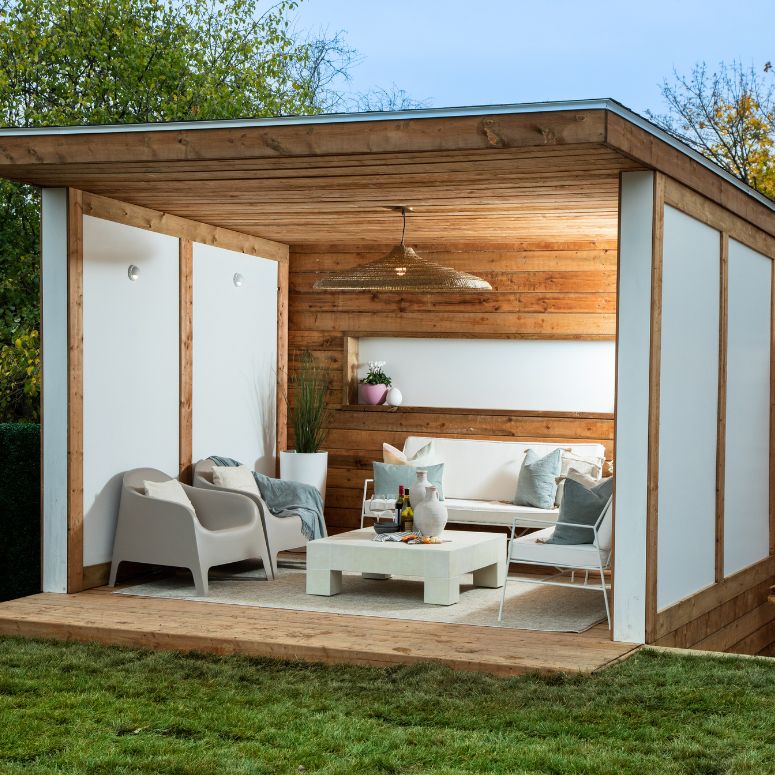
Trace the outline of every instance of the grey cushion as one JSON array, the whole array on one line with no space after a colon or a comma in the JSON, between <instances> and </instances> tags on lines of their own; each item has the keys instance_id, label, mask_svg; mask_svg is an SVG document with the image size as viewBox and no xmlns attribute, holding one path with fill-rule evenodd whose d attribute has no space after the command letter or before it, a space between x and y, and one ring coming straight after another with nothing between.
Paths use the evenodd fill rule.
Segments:
<instances>
[{"instance_id":1,"label":"grey cushion","mask_svg":"<svg viewBox=\"0 0 775 775\"><path fill-rule=\"evenodd\" d=\"M557 485L556 480L561 471L562 451L558 448L540 459L534 449L527 449L518 477L516 494L513 501L514 505L521 505L550 510L554 508Z\"/></svg>"},{"instance_id":2,"label":"grey cushion","mask_svg":"<svg viewBox=\"0 0 775 775\"><path fill-rule=\"evenodd\" d=\"M378 497L393 498L397 496L400 484L410 489L410 494L417 481L416 476L418 469L427 471L429 484L437 486L439 498L443 500L443 488L442 484L444 468L444 463L427 466L415 466L403 464L390 464L373 462L374 484L374 494Z\"/></svg>"},{"instance_id":3,"label":"grey cushion","mask_svg":"<svg viewBox=\"0 0 775 775\"><path fill-rule=\"evenodd\" d=\"M573 525L584 525L593 526L601 515L612 494L613 488L613 476L602 480L591 489L575 479L569 478L565 481L565 489L559 514L558 523L572 523L570 524L557 524L553 534L545 543L569 545L591 544L594 540L594 531L588 528L577 527Z\"/></svg>"}]
</instances>

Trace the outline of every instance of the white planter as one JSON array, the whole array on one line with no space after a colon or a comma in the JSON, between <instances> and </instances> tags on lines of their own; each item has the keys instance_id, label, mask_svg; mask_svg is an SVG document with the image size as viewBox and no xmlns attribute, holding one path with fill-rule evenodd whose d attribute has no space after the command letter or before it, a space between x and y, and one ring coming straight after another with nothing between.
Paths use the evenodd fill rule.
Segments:
<instances>
[{"instance_id":1,"label":"white planter","mask_svg":"<svg viewBox=\"0 0 775 775\"><path fill-rule=\"evenodd\" d=\"M294 451L280 451L280 478L284 480L301 482L316 487L320 492L325 503L325 499L328 459L328 452L304 453L298 453Z\"/></svg>"}]
</instances>

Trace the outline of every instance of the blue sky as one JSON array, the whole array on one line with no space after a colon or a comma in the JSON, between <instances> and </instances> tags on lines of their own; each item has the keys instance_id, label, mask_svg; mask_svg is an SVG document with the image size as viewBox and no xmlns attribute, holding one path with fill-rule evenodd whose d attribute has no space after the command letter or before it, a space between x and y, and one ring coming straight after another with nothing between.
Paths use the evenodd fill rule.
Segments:
<instances>
[{"instance_id":1,"label":"blue sky","mask_svg":"<svg viewBox=\"0 0 775 775\"><path fill-rule=\"evenodd\" d=\"M363 57L345 88L358 93L375 86L396 85L431 106L444 106L605 97L612 97L639 112L661 108L660 81L674 70L688 71L696 61L740 60L760 66L775 58L775 0L659 0L608 2L493 0L388 0L305 0L297 13L297 27L311 30L346 31L348 41Z\"/></svg>"}]
</instances>

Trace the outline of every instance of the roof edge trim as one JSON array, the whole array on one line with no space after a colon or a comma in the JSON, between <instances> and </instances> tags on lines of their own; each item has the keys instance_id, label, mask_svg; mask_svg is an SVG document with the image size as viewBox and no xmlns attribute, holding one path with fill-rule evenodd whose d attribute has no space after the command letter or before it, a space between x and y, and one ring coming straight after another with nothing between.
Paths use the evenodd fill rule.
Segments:
<instances>
[{"instance_id":1,"label":"roof edge trim","mask_svg":"<svg viewBox=\"0 0 775 775\"><path fill-rule=\"evenodd\" d=\"M589 110L609 110L666 143L724 179L775 213L775 202L749 186L721 167L653 123L611 98L582 100L556 101L440 108L424 108L390 112L374 112L307 115L244 119L233 119L151 123L38 127L0 127L0 137L99 134L240 128L254 128L279 126L373 122L403 120L419 120L437 118L502 115Z\"/></svg>"}]
</instances>

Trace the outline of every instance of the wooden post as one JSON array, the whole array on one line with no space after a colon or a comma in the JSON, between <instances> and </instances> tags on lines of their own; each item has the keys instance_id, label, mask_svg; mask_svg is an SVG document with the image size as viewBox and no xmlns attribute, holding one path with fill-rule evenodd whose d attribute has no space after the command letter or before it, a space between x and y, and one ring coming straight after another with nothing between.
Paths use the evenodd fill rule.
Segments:
<instances>
[{"instance_id":1,"label":"wooden post","mask_svg":"<svg viewBox=\"0 0 775 775\"><path fill-rule=\"evenodd\" d=\"M279 476L280 452L285 450L287 446L287 419L288 405L287 401L288 381L288 305L289 283L289 261L278 261L277 322L277 354L276 415L276 475Z\"/></svg>"},{"instance_id":2,"label":"wooden post","mask_svg":"<svg viewBox=\"0 0 775 775\"><path fill-rule=\"evenodd\" d=\"M716 503L715 570L716 584L724 579L724 535L725 479L726 410L728 337L728 273L729 235L725 232L720 232L720 286L719 349L717 431Z\"/></svg>"},{"instance_id":3,"label":"wooden post","mask_svg":"<svg viewBox=\"0 0 775 775\"><path fill-rule=\"evenodd\" d=\"M344 337L344 366L343 405L358 405L358 374L359 352L359 341L357 337L346 335Z\"/></svg>"},{"instance_id":4,"label":"wooden post","mask_svg":"<svg viewBox=\"0 0 775 775\"><path fill-rule=\"evenodd\" d=\"M771 328L770 332L771 342L770 371L770 434L769 467L770 474L769 489L769 531L770 555L775 555L775 262L771 268ZM775 253L770 256L775 261Z\"/></svg>"},{"instance_id":5,"label":"wooden post","mask_svg":"<svg viewBox=\"0 0 775 775\"><path fill-rule=\"evenodd\" d=\"M67 273L68 295L68 406L67 478L68 482L67 508L67 592L72 593L80 591L83 586L83 345L83 212L81 191L69 188L67 194Z\"/></svg>"},{"instance_id":6,"label":"wooden post","mask_svg":"<svg viewBox=\"0 0 775 775\"><path fill-rule=\"evenodd\" d=\"M657 577L659 460L660 381L661 345L662 279L663 246L664 240L664 212L665 178L661 173L655 173L652 225L652 266L649 387L648 474L646 554L646 643L652 642L655 637L657 618Z\"/></svg>"},{"instance_id":7,"label":"wooden post","mask_svg":"<svg viewBox=\"0 0 775 775\"><path fill-rule=\"evenodd\" d=\"M179 241L179 480L190 485L192 478L192 408L193 376L192 372L193 308L193 246L191 240L182 238Z\"/></svg>"}]
</instances>

